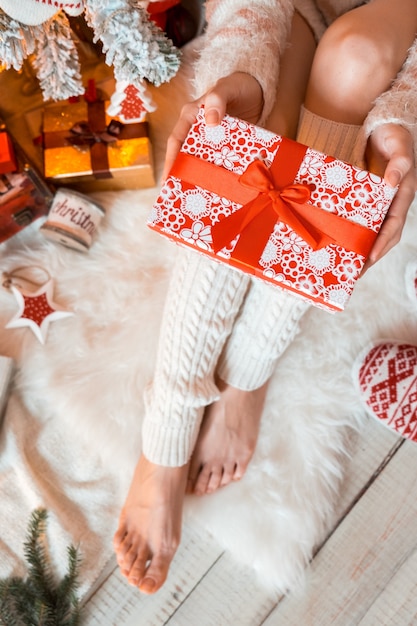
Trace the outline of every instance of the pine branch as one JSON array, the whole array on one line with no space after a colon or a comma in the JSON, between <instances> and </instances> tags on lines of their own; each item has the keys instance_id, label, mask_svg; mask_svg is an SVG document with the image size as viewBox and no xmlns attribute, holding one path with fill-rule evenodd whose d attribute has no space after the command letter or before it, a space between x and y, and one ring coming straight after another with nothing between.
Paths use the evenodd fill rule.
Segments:
<instances>
[{"instance_id":1,"label":"pine branch","mask_svg":"<svg viewBox=\"0 0 417 626\"><path fill-rule=\"evenodd\" d=\"M24 544L24 551L28 566L28 574L25 580L15 577L0 580L0 626L78 626L80 618L80 612L79 601L76 594L80 563L77 551L72 545L68 549L68 571L60 583L55 583L50 563L46 539L46 530L47 512L43 509L37 509L32 514L28 529L28 536Z\"/></svg>"},{"instance_id":2,"label":"pine branch","mask_svg":"<svg viewBox=\"0 0 417 626\"><path fill-rule=\"evenodd\" d=\"M54 585L53 577L47 556L46 541L46 526L47 512L43 509L39 509L33 512L30 522L28 532L29 535L24 544L24 554L29 565L28 572L28 580L35 594L40 600L46 604L50 604L53 600L54 595L52 590Z\"/></svg>"},{"instance_id":3,"label":"pine branch","mask_svg":"<svg viewBox=\"0 0 417 626\"><path fill-rule=\"evenodd\" d=\"M16 616L16 608L14 600L14 589L16 581L21 582L21 579L11 578L12 579L0 580L0 626L21 626L21 621Z\"/></svg>"},{"instance_id":4,"label":"pine branch","mask_svg":"<svg viewBox=\"0 0 417 626\"><path fill-rule=\"evenodd\" d=\"M0 626L38 626L38 622L35 619L35 608L36 598L23 580L16 577L0 581Z\"/></svg>"},{"instance_id":5,"label":"pine branch","mask_svg":"<svg viewBox=\"0 0 417 626\"><path fill-rule=\"evenodd\" d=\"M69 546L67 551L68 553L68 572L59 585L56 591L56 618L62 622L62 626L70 626L77 623L73 621L75 616L79 617L79 603L76 594L78 587L78 580L80 565L80 560L77 551L74 546Z\"/></svg>"}]
</instances>

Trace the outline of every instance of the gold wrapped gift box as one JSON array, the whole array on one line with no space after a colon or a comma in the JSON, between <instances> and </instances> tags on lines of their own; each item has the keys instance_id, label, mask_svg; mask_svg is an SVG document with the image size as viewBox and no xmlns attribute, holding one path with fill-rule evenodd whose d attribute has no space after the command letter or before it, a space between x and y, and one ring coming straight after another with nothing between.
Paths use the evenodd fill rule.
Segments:
<instances>
[{"instance_id":1,"label":"gold wrapped gift box","mask_svg":"<svg viewBox=\"0 0 417 626\"><path fill-rule=\"evenodd\" d=\"M45 178L54 185L71 187L82 192L147 188L155 186L151 145L148 135L148 126L146 122L129 124L123 124L109 117L105 112L108 105L107 100L88 103L83 98L76 102L55 104L45 108L43 120L44 170Z\"/></svg>"}]
</instances>

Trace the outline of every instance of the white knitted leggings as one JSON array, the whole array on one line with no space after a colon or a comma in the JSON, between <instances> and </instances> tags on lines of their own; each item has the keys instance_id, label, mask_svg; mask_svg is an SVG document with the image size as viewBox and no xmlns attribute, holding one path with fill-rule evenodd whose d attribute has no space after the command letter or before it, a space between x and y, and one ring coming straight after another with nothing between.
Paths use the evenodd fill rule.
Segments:
<instances>
[{"instance_id":1,"label":"white knitted leggings","mask_svg":"<svg viewBox=\"0 0 417 626\"><path fill-rule=\"evenodd\" d=\"M219 393L214 381L216 371L223 380L241 389L250 390L258 388L271 376L275 362L291 341L298 327L298 320L309 306L301 300L276 288L201 255L195 251L179 250L167 297L160 336L154 380L146 395L146 414L143 426L143 452L148 459L155 463L171 466L184 465L188 460L194 447L205 407L217 399Z\"/></svg>"}]
</instances>

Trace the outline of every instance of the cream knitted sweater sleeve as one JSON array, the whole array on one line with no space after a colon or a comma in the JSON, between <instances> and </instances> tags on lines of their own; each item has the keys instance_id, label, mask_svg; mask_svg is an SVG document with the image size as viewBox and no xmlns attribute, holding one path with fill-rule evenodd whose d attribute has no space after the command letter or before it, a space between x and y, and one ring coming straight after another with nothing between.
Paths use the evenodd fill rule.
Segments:
<instances>
[{"instance_id":1,"label":"cream knitted sweater sleeve","mask_svg":"<svg viewBox=\"0 0 417 626\"><path fill-rule=\"evenodd\" d=\"M272 108L276 92L279 70L279 59L285 47L289 35L294 7L294 0L208 0L206 4L207 29L204 36L205 40L195 67L195 77L194 81L195 97L201 96L221 78L238 71L249 73L257 79L263 89L264 107L259 123L263 124Z\"/></svg>"},{"instance_id":2,"label":"cream knitted sweater sleeve","mask_svg":"<svg viewBox=\"0 0 417 626\"><path fill-rule=\"evenodd\" d=\"M385 92L376 100L375 105L365 120L364 129L367 138L378 126L387 123L394 123L399 124L407 128L413 135L414 141L416 164L417 162L417 38L410 49L404 66L389 90Z\"/></svg>"}]
</instances>

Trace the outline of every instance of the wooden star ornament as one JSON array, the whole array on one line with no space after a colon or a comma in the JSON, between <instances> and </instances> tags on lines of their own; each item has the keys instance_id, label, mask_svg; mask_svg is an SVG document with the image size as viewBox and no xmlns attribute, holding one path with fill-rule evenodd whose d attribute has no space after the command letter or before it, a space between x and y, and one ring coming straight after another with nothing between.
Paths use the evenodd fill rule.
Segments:
<instances>
[{"instance_id":1,"label":"wooden star ornament","mask_svg":"<svg viewBox=\"0 0 417 626\"><path fill-rule=\"evenodd\" d=\"M8 329L24 327L29 327L41 343L45 343L47 333L49 325L52 321L65 318L73 315L73 313L65 310L53 301L53 280L51 279L35 291L29 292L10 283L9 288L16 298L19 308L11 320L6 324L5 328Z\"/></svg>"}]
</instances>

